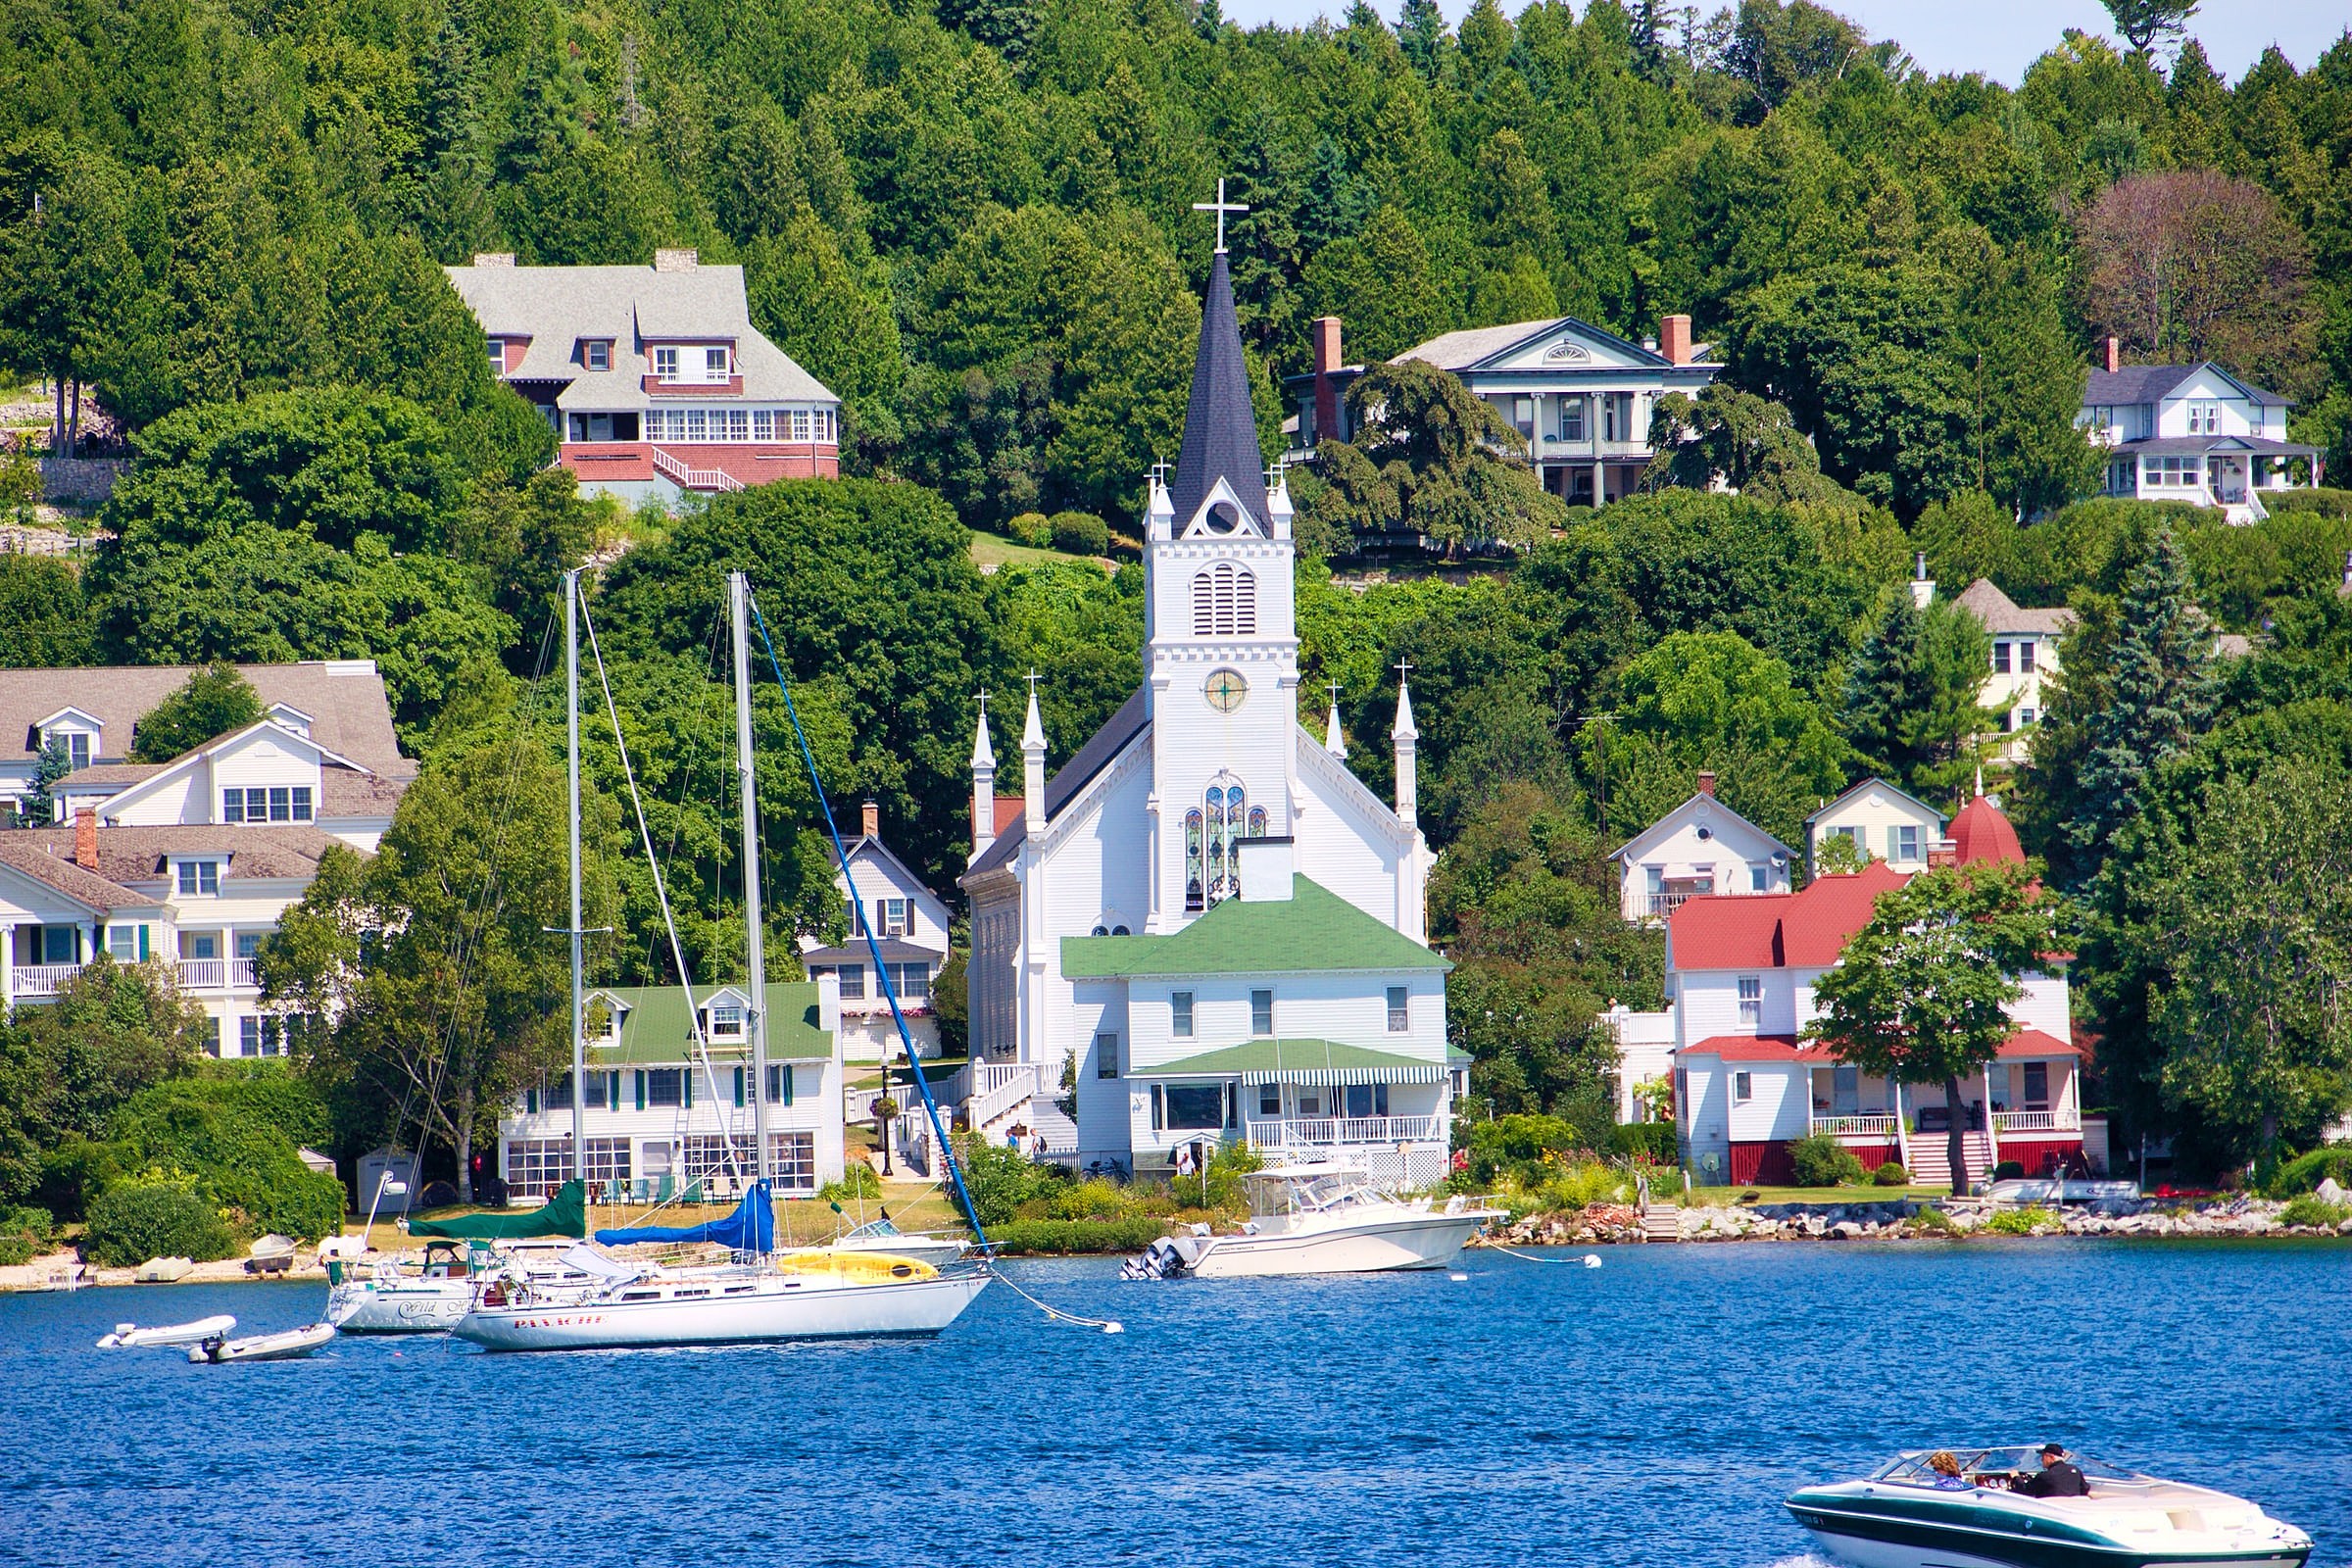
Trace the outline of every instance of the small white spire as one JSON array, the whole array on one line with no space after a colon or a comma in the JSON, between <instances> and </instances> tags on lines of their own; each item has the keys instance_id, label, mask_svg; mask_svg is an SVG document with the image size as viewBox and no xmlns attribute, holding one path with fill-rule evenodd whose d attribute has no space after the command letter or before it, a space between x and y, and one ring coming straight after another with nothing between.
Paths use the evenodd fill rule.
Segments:
<instances>
[{"instance_id":1,"label":"small white spire","mask_svg":"<svg viewBox=\"0 0 2352 1568\"><path fill-rule=\"evenodd\" d=\"M1419 736L1411 711L1406 678L1410 662L1401 659L1396 666L1399 673L1398 706L1392 733L1395 763L1395 810L1399 821L1409 828L1417 826L1417 743Z\"/></svg>"},{"instance_id":2,"label":"small white spire","mask_svg":"<svg viewBox=\"0 0 2352 1568\"><path fill-rule=\"evenodd\" d=\"M989 728L987 707L989 694L983 690L976 694L978 710L975 740L969 763L975 771L987 770L993 773L996 763Z\"/></svg>"},{"instance_id":3,"label":"small white spire","mask_svg":"<svg viewBox=\"0 0 2352 1568\"><path fill-rule=\"evenodd\" d=\"M1022 743L1024 767L1023 788L1025 830L1033 844L1046 828L1046 760L1047 744L1036 694L1038 675L1034 668L1028 676L1030 691Z\"/></svg>"},{"instance_id":4,"label":"small white spire","mask_svg":"<svg viewBox=\"0 0 2352 1568\"><path fill-rule=\"evenodd\" d=\"M1330 701L1324 749L1334 758L1344 761L1347 757L1347 749L1342 728L1339 699L1340 685L1335 681L1329 685Z\"/></svg>"},{"instance_id":5,"label":"small white spire","mask_svg":"<svg viewBox=\"0 0 2352 1568\"><path fill-rule=\"evenodd\" d=\"M1392 732L1393 740L1418 740L1419 734L1413 719L1406 677L1409 670L1409 662L1400 660L1396 665L1399 675L1398 702L1396 720Z\"/></svg>"},{"instance_id":6,"label":"small white spire","mask_svg":"<svg viewBox=\"0 0 2352 1568\"><path fill-rule=\"evenodd\" d=\"M1038 674L1034 669L1028 674L1029 692L1024 730L1021 743L1024 753L1034 750L1042 753L1047 745L1037 695Z\"/></svg>"}]
</instances>

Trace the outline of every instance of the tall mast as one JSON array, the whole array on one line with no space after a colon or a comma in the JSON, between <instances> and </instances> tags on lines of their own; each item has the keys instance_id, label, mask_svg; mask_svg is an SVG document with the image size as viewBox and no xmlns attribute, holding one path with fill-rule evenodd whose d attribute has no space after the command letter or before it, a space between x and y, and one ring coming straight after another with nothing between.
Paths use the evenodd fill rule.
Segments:
<instances>
[{"instance_id":1,"label":"tall mast","mask_svg":"<svg viewBox=\"0 0 2352 1568\"><path fill-rule=\"evenodd\" d=\"M570 1033L572 1084L572 1176L585 1182L585 1084L583 926L580 827L581 823L578 662L577 658L578 573L576 569L564 573L566 624L568 844L570 996L571 1012Z\"/></svg>"},{"instance_id":2,"label":"tall mast","mask_svg":"<svg viewBox=\"0 0 2352 1568\"><path fill-rule=\"evenodd\" d=\"M764 1182L770 1177L770 1153L766 1132L766 1034L762 923L747 627L748 579L742 571L729 573L732 646L743 850L745 913L747 924L748 1017L753 1062L752 1102L758 1176Z\"/></svg>"}]
</instances>

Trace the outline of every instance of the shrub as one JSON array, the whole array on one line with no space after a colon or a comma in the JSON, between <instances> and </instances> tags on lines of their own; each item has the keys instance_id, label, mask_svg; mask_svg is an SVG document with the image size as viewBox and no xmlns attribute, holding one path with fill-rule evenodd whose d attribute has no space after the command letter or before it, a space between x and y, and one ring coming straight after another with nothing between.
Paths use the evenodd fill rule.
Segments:
<instances>
[{"instance_id":1,"label":"shrub","mask_svg":"<svg viewBox=\"0 0 2352 1568\"><path fill-rule=\"evenodd\" d=\"M2269 1197L2288 1198L2313 1192L2322 1180L2331 1178L2340 1186L2352 1190L2352 1145L2334 1144L2313 1151L2286 1163L2278 1169L2269 1184Z\"/></svg>"},{"instance_id":2,"label":"shrub","mask_svg":"<svg viewBox=\"0 0 2352 1568\"><path fill-rule=\"evenodd\" d=\"M2026 1169L2022 1162L2013 1160L2004 1160L1997 1163L1991 1170L1990 1179L1996 1181L2023 1179L2026 1175Z\"/></svg>"},{"instance_id":3,"label":"shrub","mask_svg":"<svg viewBox=\"0 0 2352 1568\"><path fill-rule=\"evenodd\" d=\"M68 1220L83 1218L90 1200L122 1175L118 1147L70 1134L42 1155L39 1178L33 1195L47 1209Z\"/></svg>"},{"instance_id":4,"label":"shrub","mask_svg":"<svg viewBox=\"0 0 2352 1568\"><path fill-rule=\"evenodd\" d=\"M1074 511L1065 511L1053 515L1049 524L1051 542L1054 548L1070 554L1101 556L1107 552L1109 544L1108 526L1103 518L1096 514Z\"/></svg>"},{"instance_id":5,"label":"shrub","mask_svg":"<svg viewBox=\"0 0 2352 1568\"><path fill-rule=\"evenodd\" d=\"M2027 1205L2017 1208L1999 1210L1984 1222L1984 1230L1993 1234L2015 1236L2031 1235L2038 1228L2058 1225L2060 1219L2054 1212L2040 1205Z\"/></svg>"},{"instance_id":6,"label":"shrub","mask_svg":"<svg viewBox=\"0 0 2352 1568\"><path fill-rule=\"evenodd\" d=\"M1619 1171L1598 1163L1586 1163L1570 1167L1544 1184L1538 1191L1545 1208L1580 1210L1594 1203L1620 1201L1625 1198L1626 1177Z\"/></svg>"},{"instance_id":7,"label":"shrub","mask_svg":"<svg viewBox=\"0 0 2352 1568\"><path fill-rule=\"evenodd\" d=\"M1245 1207L1248 1200L1246 1176L1263 1168L1264 1160L1257 1151L1247 1143L1239 1142L1220 1147L1210 1159L1207 1172L1205 1203L1201 1203L1201 1185L1196 1180L1178 1183L1171 1193L1178 1200L1199 1203L1205 1207L1223 1209Z\"/></svg>"},{"instance_id":8,"label":"shrub","mask_svg":"<svg viewBox=\"0 0 2352 1568\"><path fill-rule=\"evenodd\" d=\"M1557 1166L1561 1156L1580 1146L1572 1124L1556 1116L1514 1114L1476 1124L1470 1129L1467 1146L1468 1167L1478 1185L1490 1185L1503 1175L1533 1186L1545 1179L1547 1166Z\"/></svg>"},{"instance_id":9,"label":"shrub","mask_svg":"<svg viewBox=\"0 0 2352 1568\"><path fill-rule=\"evenodd\" d=\"M1053 542L1053 531L1050 519L1043 514L1033 512L1016 514L1006 524L1006 532L1018 542L1039 549L1050 548Z\"/></svg>"},{"instance_id":10,"label":"shrub","mask_svg":"<svg viewBox=\"0 0 2352 1568\"><path fill-rule=\"evenodd\" d=\"M1889 1160L1879 1166L1872 1174L1872 1181L1880 1187L1900 1187L1908 1184L1911 1175L1900 1162Z\"/></svg>"},{"instance_id":11,"label":"shrub","mask_svg":"<svg viewBox=\"0 0 2352 1568\"><path fill-rule=\"evenodd\" d=\"M1102 1177L1092 1177L1061 1188L1049 1200L1053 1217L1059 1221L1095 1220L1109 1221L1134 1218L1146 1213L1147 1198L1136 1189Z\"/></svg>"},{"instance_id":12,"label":"shrub","mask_svg":"<svg viewBox=\"0 0 2352 1568\"><path fill-rule=\"evenodd\" d=\"M1858 1156L1831 1134L1815 1134L1793 1141L1789 1147L1796 1184L1805 1187L1826 1187L1862 1184L1868 1176Z\"/></svg>"},{"instance_id":13,"label":"shrub","mask_svg":"<svg viewBox=\"0 0 2352 1568\"><path fill-rule=\"evenodd\" d=\"M872 1166L861 1158L845 1162L843 1178L821 1186L816 1195L819 1200L835 1202L859 1200L878 1200L882 1194L880 1178Z\"/></svg>"},{"instance_id":14,"label":"shrub","mask_svg":"<svg viewBox=\"0 0 2352 1568\"><path fill-rule=\"evenodd\" d=\"M104 1266L134 1266L156 1256L183 1256L200 1262L233 1255L240 1242L214 1201L198 1192L193 1181L183 1177L151 1176L114 1184L89 1205L85 1247L90 1259Z\"/></svg>"},{"instance_id":15,"label":"shrub","mask_svg":"<svg viewBox=\"0 0 2352 1568\"><path fill-rule=\"evenodd\" d=\"M298 1124L318 1103L306 1085L280 1074L246 1077L207 1077L168 1081L140 1091L117 1112L111 1128L128 1168L164 1168L189 1173L199 1193L215 1203L242 1211L255 1229L315 1241L341 1228L346 1196L340 1180L306 1167L281 1125L290 1120Z\"/></svg>"},{"instance_id":16,"label":"shrub","mask_svg":"<svg viewBox=\"0 0 2352 1568\"><path fill-rule=\"evenodd\" d=\"M53 1216L46 1210L38 1207L21 1206L0 1211L0 1266L18 1266L51 1250L55 1246L56 1232Z\"/></svg>"},{"instance_id":17,"label":"shrub","mask_svg":"<svg viewBox=\"0 0 2352 1568\"><path fill-rule=\"evenodd\" d=\"M1607 1138L1607 1152L1613 1157L1636 1160L1670 1166L1679 1162L1679 1149L1675 1124L1669 1120L1620 1124L1612 1127Z\"/></svg>"},{"instance_id":18,"label":"shrub","mask_svg":"<svg viewBox=\"0 0 2352 1568\"><path fill-rule=\"evenodd\" d=\"M2330 1203L2312 1193L2304 1193L2289 1200L2278 1217L2279 1223L2286 1226L2333 1229L2348 1217L2352 1217L2352 1206Z\"/></svg>"},{"instance_id":19,"label":"shrub","mask_svg":"<svg viewBox=\"0 0 2352 1568\"><path fill-rule=\"evenodd\" d=\"M1913 1216L1913 1223L1918 1230L1947 1236L1959 1235L1960 1229L1957 1224L1939 1208L1930 1204L1921 1206Z\"/></svg>"},{"instance_id":20,"label":"shrub","mask_svg":"<svg viewBox=\"0 0 2352 1568\"><path fill-rule=\"evenodd\" d=\"M1018 1150L989 1145L971 1133L956 1136L955 1155L961 1170L964 1185L981 1225L992 1228L1011 1221L1023 1204L1047 1194L1066 1176L1058 1165L1036 1163Z\"/></svg>"},{"instance_id":21,"label":"shrub","mask_svg":"<svg viewBox=\"0 0 2352 1568\"><path fill-rule=\"evenodd\" d=\"M991 1229L991 1239L1004 1252L1065 1254L1141 1251L1167 1231L1166 1221L1147 1216L1133 1216L1119 1219L1018 1219Z\"/></svg>"}]
</instances>

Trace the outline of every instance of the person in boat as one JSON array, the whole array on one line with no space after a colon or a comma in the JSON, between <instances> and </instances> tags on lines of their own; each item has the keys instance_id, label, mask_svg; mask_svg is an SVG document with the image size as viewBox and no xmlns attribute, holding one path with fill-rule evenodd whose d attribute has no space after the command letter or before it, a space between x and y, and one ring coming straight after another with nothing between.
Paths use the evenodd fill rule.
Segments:
<instances>
[{"instance_id":1,"label":"person in boat","mask_svg":"<svg viewBox=\"0 0 2352 1568\"><path fill-rule=\"evenodd\" d=\"M2016 1483L2015 1490L2025 1495L2047 1498L2088 1495L2088 1487L2080 1469L2068 1460L2066 1449L2057 1443L2047 1443L2039 1449L2040 1471Z\"/></svg>"},{"instance_id":2,"label":"person in boat","mask_svg":"<svg viewBox=\"0 0 2352 1568\"><path fill-rule=\"evenodd\" d=\"M1929 1467L1933 1478L1930 1484L1936 1488L1945 1490L1969 1490L1972 1484L1967 1480L1955 1455L1947 1450L1937 1450L1929 1456Z\"/></svg>"}]
</instances>

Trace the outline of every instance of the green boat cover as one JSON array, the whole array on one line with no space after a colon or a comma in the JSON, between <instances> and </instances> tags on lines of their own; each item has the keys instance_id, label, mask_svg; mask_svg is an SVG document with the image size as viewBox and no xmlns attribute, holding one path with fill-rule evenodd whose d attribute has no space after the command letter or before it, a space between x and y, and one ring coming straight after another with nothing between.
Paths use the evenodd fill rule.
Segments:
<instances>
[{"instance_id":1,"label":"green boat cover","mask_svg":"<svg viewBox=\"0 0 2352 1568\"><path fill-rule=\"evenodd\" d=\"M586 1237L585 1189L578 1179L564 1183L541 1208L513 1213L474 1213L442 1220L411 1220L409 1227L410 1236L482 1240L503 1240L549 1236Z\"/></svg>"}]
</instances>

